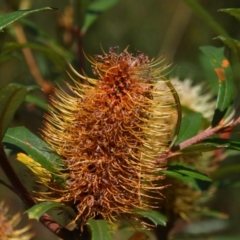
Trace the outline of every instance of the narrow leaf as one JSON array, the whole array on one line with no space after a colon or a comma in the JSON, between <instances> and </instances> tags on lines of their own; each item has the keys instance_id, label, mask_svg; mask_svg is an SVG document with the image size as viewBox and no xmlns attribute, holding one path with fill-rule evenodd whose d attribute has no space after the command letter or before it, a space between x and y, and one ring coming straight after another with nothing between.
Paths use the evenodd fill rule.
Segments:
<instances>
[{"instance_id":1,"label":"narrow leaf","mask_svg":"<svg viewBox=\"0 0 240 240\"><path fill-rule=\"evenodd\" d=\"M176 172L172 171L165 170L163 173L168 177L180 180L182 182L198 191L201 191L201 189L198 184L197 180L187 176L181 174Z\"/></svg>"},{"instance_id":2,"label":"narrow leaf","mask_svg":"<svg viewBox=\"0 0 240 240\"><path fill-rule=\"evenodd\" d=\"M111 233L112 230L110 226L106 220L97 220L91 219L86 223L90 226L92 233L92 240L111 240L113 239L110 233Z\"/></svg>"},{"instance_id":3,"label":"narrow leaf","mask_svg":"<svg viewBox=\"0 0 240 240\"><path fill-rule=\"evenodd\" d=\"M163 171L164 174L168 177L177 179L197 190L200 191L207 189L209 187L211 179L207 176L204 174L197 171L193 168L187 165L188 164L178 163L171 163L173 164L169 165L167 170Z\"/></svg>"},{"instance_id":4,"label":"narrow leaf","mask_svg":"<svg viewBox=\"0 0 240 240\"><path fill-rule=\"evenodd\" d=\"M70 62L74 59L74 55L69 51L64 48L65 47L58 43L60 42L55 41L53 37L52 37L42 29L38 25L31 21L25 18L22 18L20 22L30 30L34 35L34 37L36 40L49 48L58 55Z\"/></svg>"},{"instance_id":5,"label":"narrow leaf","mask_svg":"<svg viewBox=\"0 0 240 240\"><path fill-rule=\"evenodd\" d=\"M57 53L52 50L52 48L39 44L29 43L23 44L12 42L7 42L9 43L5 43L2 50L1 49L1 54L5 54L3 55L10 54L12 51L25 48L28 48L42 52L45 56L46 56L59 67L61 68L66 66L66 57L65 59L63 58Z\"/></svg>"},{"instance_id":6,"label":"narrow leaf","mask_svg":"<svg viewBox=\"0 0 240 240\"><path fill-rule=\"evenodd\" d=\"M48 211L54 208L59 208L65 206L61 203L53 202L43 202L39 203L30 208L26 211L24 212L28 214L29 219L34 219L39 220L42 215Z\"/></svg>"},{"instance_id":7,"label":"narrow leaf","mask_svg":"<svg viewBox=\"0 0 240 240\"><path fill-rule=\"evenodd\" d=\"M167 222L167 217L159 212L158 211L148 210L137 210L136 213L146 218L147 218L153 222L156 226L159 225L166 226Z\"/></svg>"},{"instance_id":8,"label":"narrow leaf","mask_svg":"<svg viewBox=\"0 0 240 240\"><path fill-rule=\"evenodd\" d=\"M25 88L27 91L28 92L35 90L41 90L41 87L38 85L24 85L17 83L12 83L9 85L14 86L21 88Z\"/></svg>"},{"instance_id":9,"label":"narrow leaf","mask_svg":"<svg viewBox=\"0 0 240 240\"><path fill-rule=\"evenodd\" d=\"M205 216L217 218L224 219L228 219L229 217L230 216L225 213L211 210L206 209L208 210L201 210L197 211L197 213Z\"/></svg>"},{"instance_id":10,"label":"narrow leaf","mask_svg":"<svg viewBox=\"0 0 240 240\"><path fill-rule=\"evenodd\" d=\"M192 145L180 151L185 153L198 152L203 152L208 151L215 150L223 148L239 151L240 151L240 141L228 139L214 138L204 139L200 144Z\"/></svg>"},{"instance_id":11,"label":"narrow leaf","mask_svg":"<svg viewBox=\"0 0 240 240\"><path fill-rule=\"evenodd\" d=\"M238 94L238 92L240 88L239 80L240 76L240 43L238 40L228 37L223 36L219 36L214 39L217 39L223 42L228 49L229 51L229 57L232 68L233 73L234 81L237 87L236 91ZM235 100L239 102L239 100L237 99Z\"/></svg>"},{"instance_id":12,"label":"narrow leaf","mask_svg":"<svg viewBox=\"0 0 240 240\"><path fill-rule=\"evenodd\" d=\"M229 8L227 9L220 9L217 11L222 12L232 15L230 16L234 16L236 19L240 20L240 8Z\"/></svg>"},{"instance_id":13,"label":"narrow leaf","mask_svg":"<svg viewBox=\"0 0 240 240\"><path fill-rule=\"evenodd\" d=\"M221 36L214 38L223 42L228 49L229 51L229 57L233 73L233 76L235 84L236 89L235 92L238 93L240 89L240 81L239 83L240 75L240 43L239 41L228 37ZM231 113L228 114L233 116L231 117L236 119L239 115L240 117L240 98L238 94L237 93L237 97L235 97L234 101L234 105ZM232 120L230 119L229 119L230 121Z\"/></svg>"},{"instance_id":14,"label":"narrow leaf","mask_svg":"<svg viewBox=\"0 0 240 240\"><path fill-rule=\"evenodd\" d=\"M27 10L21 10L9 13L4 15L0 17L0 31L2 31L2 29L10 24L11 24L16 21L32 13L43 11L56 10L56 9L49 7L43 7L43 8Z\"/></svg>"},{"instance_id":15,"label":"narrow leaf","mask_svg":"<svg viewBox=\"0 0 240 240\"><path fill-rule=\"evenodd\" d=\"M198 133L202 123L203 119L201 114L199 113L190 113L192 114L188 114L183 117L179 133L178 137L176 140L175 145L177 145L182 142L194 136Z\"/></svg>"},{"instance_id":16,"label":"narrow leaf","mask_svg":"<svg viewBox=\"0 0 240 240\"><path fill-rule=\"evenodd\" d=\"M82 34L85 34L88 29L92 24L99 16L101 13L107 10L115 5L119 0L94 0L96 1L92 1L87 8L87 12L84 19L84 23L82 28L81 31Z\"/></svg>"},{"instance_id":17,"label":"narrow leaf","mask_svg":"<svg viewBox=\"0 0 240 240\"><path fill-rule=\"evenodd\" d=\"M27 94L26 98L25 99L26 102L31 103L43 109L44 110L48 109L47 108L47 103L43 100L36 96L32 94Z\"/></svg>"},{"instance_id":18,"label":"narrow leaf","mask_svg":"<svg viewBox=\"0 0 240 240\"><path fill-rule=\"evenodd\" d=\"M212 126L216 126L222 119L227 111L228 108L232 102L234 97L234 83L232 71L231 67L228 60L225 58L224 53L224 48L217 48L210 46L205 46L200 48L203 53L209 58L210 63L214 69L216 74L218 78L218 93L216 107L212 122Z\"/></svg>"},{"instance_id":19,"label":"narrow leaf","mask_svg":"<svg viewBox=\"0 0 240 240\"><path fill-rule=\"evenodd\" d=\"M202 52L199 57L199 59L202 69L204 77L208 83L208 84L211 88L211 92L216 95L217 95L218 91L218 78L213 68L209 63L209 60Z\"/></svg>"},{"instance_id":20,"label":"narrow leaf","mask_svg":"<svg viewBox=\"0 0 240 240\"><path fill-rule=\"evenodd\" d=\"M224 143L220 144L208 142L204 143L202 143L194 145L192 145L181 150L181 152L186 153L202 152L213 151L211 150L216 150L224 148L227 148L231 145L228 143Z\"/></svg>"},{"instance_id":21,"label":"narrow leaf","mask_svg":"<svg viewBox=\"0 0 240 240\"><path fill-rule=\"evenodd\" d=\"M13 118L16 111L23 101L27 93L27 90L23 87L21 87L13 85L8 85L0 89L0 103L1 101L0 108L0 139L1 141L7 129L9 124Z\"/></svg>"},{"instance_id":22,"label":"narrow leaf","mask_svg":"<svg viewBox=\"0 0 240 240\"><path fill-rule=\"evenodd\" d=\"M213 146L226 146L224 147L230 149L240 151L240 141L228 139L216 138L209 138L211 139L207 139L203 141L203 143L215 145Z\"/></svg>"},{"instance_id":23,"label":"narrow leaf","mask_svg":"<svg viewBox=\"0 0 240 240\"><path fill-rule=\"evenodd\" d=\"M201 180L206 181L211 181L211 179L209 177L202 173L198 171L192 167L184 163L173 163L169 165L167 170L168 174L169 172L173 172L185 176ZM165 170L164 172L166 172Z\"/></svg>"},{"instance_id":24,"label":"narrow leaf","mask_svg":"<svg viewBox=\"0 0 240 240\"><path fill-rule=\"evenodd\" d=\"M3 141L7 148L12 148L16 146L20 148L25 152L33 159L37 162L44 168L53 174L53 175L56 174L55 179L62 183L62 179L58 176L58 171L57 169L61 166L62 162L62 161L59 156L55 153L47 143L35 135L27 129L24 127L16 127L14 128L9 128L5 135L3 139Z\"/></svg>"}]
</instances>

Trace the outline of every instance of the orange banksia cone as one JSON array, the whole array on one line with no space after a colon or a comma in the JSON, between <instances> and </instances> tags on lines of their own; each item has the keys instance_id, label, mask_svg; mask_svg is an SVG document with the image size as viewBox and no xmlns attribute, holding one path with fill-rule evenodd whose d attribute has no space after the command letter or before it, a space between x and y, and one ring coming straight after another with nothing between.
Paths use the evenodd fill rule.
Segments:
<instances>
[{"instance_id":1,"label":"orange banksia cone","mask_svg":"<svg viewBox=\"0 0 240 240\"><path fill-rule=\"evenodd\" d=\"M60 89L55 90L55 97L51 98L51 103L42 130L44 138L64 160L65 165L63 169L65 175L67 172L66 188L59 191L60 197L55 201L69 202L74 204L77 214L77 219L81 219L81 226L90 218L99 217L112 221L123 214L132 215L136 209L145 209L150 208L148 198L155 192L163 187L155 184L163 177L159 174L163 166L156 165L156 159L166 151L174 126L169 124L171 116L176 113L174 109L174 103L171 91L160 73L168 66L160 67L161 61L150 61L146 55L138 53L135 57L126 50L119 54L116 49L110 49L109 54L98 55L90 59L96 79L92 79L73 72L90 84L83 84L74 80L74 86L67 84L72 94L67 93ZM151 204L155 201L150 200Z\"/></svg>"}]
</instances>

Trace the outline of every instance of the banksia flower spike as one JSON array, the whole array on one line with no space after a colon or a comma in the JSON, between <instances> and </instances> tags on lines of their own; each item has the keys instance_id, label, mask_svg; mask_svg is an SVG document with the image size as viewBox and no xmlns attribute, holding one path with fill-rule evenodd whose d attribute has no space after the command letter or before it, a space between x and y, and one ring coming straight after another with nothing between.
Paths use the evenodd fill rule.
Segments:
<instances>
[{"instance_id":1,"label":"banksia flower spike","mask_svg":"<svg viewBox=\"0 0 240 240\"><path fill-rule=\"evenodd\" d=\"M149 209L148 197L151 191L159 191L163 186L155 186L155 181L162 178L161 172L162 166L156 165L156 159L167 150L173 127L166 123L175 112L174 107L174 102L171 91L160 74L167 66L157 68L162 61L150 61L146 55L138 53L135 57L126 50L119 54L115 53L117 49L110 49L109 54L98 55L88 60L92 63L93 73L97 76L96 80L81 75L72 69L75 74L89 83L87 86L76 81L74 86L67 84L72 94L67 93L60 89L56 90L56 97L52 98L48 113L45 117L44 125L42 130L44 138L59 155L63 157L65 163L64 174L67 172L66 188L60 192L60 198L54 200L64 202L73 202L77 213L77 219L81 220L81 226L90 218L99 217L113 221L123 214L131 214L137 209Z\"/></svg>"},{"instance_id":2,"label":"banksia flower spike","mask_svg":"<svg viewBox=\"0 0 240 240\"><path fill-rule=\"evenodd\" d=\"M0 239L3 240L30 240L35 235L32 233L30 233L29 228L30 230L30 226L26 226L22 228L21 229L17 227L21 219L21 218L20 214L17 214L11 217L9 216L7 207L5 205L3 202L0 202Z\"/></svg>"}]
</instances>

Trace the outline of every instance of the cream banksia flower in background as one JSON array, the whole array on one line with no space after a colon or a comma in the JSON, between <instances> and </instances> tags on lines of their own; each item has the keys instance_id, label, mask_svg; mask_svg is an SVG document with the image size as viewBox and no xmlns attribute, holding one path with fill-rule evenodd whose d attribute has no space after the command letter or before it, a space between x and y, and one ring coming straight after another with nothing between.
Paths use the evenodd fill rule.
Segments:
<instances>
[{"instance_id":1,"label":"cream banksia flower in background","mask_svg":"<svg viewBox=\"0 0 240 240\"><path fill-rule=\"evenodd\" d=\"M166 124L175 113L174 102L171 90L161 75L166 66L160 68L161 61L150 61L146 55L138 53L135 57L125 49L122 53L116 53L116 49L110 49L109 54L98 55L90 59L96 79L92 79L79 75L73 70L78 76L88 82L88 86L75 80L73 85L67 84L71 93L67 93L60 89L56 89L55 96L51 98L51 103L42 128L43 137L64 160L63 171L67 176L65 189L56 189L52 196L51 201L59 201L73 204L77 214L76 220L79 219L81 228L89 218L99 217L112 221L123 214L131 216L136 209L146 209L151 208L149 199L153 192L159 191L164 186L155 184L164 177L160 173L164 165L156 164L156 159L167 150L175 124Z\"/></svg>"},{"instance_id":2,"label":"cream banksia flower in background","mask_svg":"<svg viewBox=\"0 0 240 240\"><path fill-rule=\"evenodd\" d=\"M202 198L204 194L202 192L195 189L190 185L182 182L182 181L167 176L164 183L170 187L164 189L163 193L166 199L161 209L168 215L170 219L174 221L179 217L188 220L191 218L191 214L201 209L197 203ZM183 110L187 109L192 111L201 113L206 120L210 123L215 106L215 102L212 94L208 91L204 91L204 86L201 84L193 85L192 80L188 79L181 81L177 78L172 78L171 82L177 89L183 111L183 115L188 114ZM182 163L192 167L199 171L203 173L208 174L213 170L210 166L213 155L212 153L205 153L204 156L201 152L191 153L192 154L187 153L176 156L168 159L168 164L175 163ZM211 194L208 194L209 197Z\"/></svg>"},{"instance_id":3,"label":"cream banksia flower in background","mask_svg":"<svg viewBox=\"0 0 240 240\"><path fill-rule=\"evenodd\" d=\"M212 120L212 118L214 111L216 103L213 99L213 94L209 91L206 88L203 83L199 84L193 85L193 81L190 79L185 79L182 81L178 80L180 79L176 77L170 80L172 84L176 87L180 99L181 105L195 112L198 112L202 114L204 118L210 121ZM184 115L184 110L183 113Z\"/></svg>"},{"instance_id":4,"label":"cream banksia flower in background","mask_svg":"<svg viewBox=\"0 0 240 240\"><path fill-rule=\"evenodd\" d=\"M19 223L21 219L20 213L13 216L11 216L8 214L8 210L4 203L2 202L0 202L0 239L3 240L30 240L35 235L32 233L30 233L30 226L26 226L22 228L18 228L17 226Z\"/></svg>"}]
</instances>

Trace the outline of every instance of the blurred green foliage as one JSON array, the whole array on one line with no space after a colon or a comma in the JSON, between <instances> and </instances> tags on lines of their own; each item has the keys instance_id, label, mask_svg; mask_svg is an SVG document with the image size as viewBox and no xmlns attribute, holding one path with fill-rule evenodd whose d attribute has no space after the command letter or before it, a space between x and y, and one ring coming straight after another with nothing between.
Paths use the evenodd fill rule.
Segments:
<instances>
[{"instance_id":1,"label":"blurred green foliage","mask_svg":"<svg viewBox=\"0 0 240 240\"><path fill-rule=\"evenodd\" d=\"M106 0L44 1L18 0L0 1L0 13L6 22L2 22L0 16L0 28L5 27L0 33L0 88L14 82L22 85L12 85L14 89L1 88L5 95L9 90L8 96L14 95L19 102L12 107L12 101L7 97L0 108L7 120L1 118L4 125L3 131L6 132L6 121L10 122L12 118L11 126L25 126L36 135L41 124L48 97L52 92L52 86L57 84L64 87L61 80L70 80L64 69L68 69L67 61L71 62L77 71L92 76L91 65L84 56L83 49L87 56L100 54L103 50L107 52L110 47L118 46L122 50L129 46L129 51L133 52L142 51L152 59L163 55L174 65L168 77L176 77L180 79L191 78L194 83L203 82L209 85L214 96L218 99L216 108L222 113L215 111L213 125L217 125L227 113L231 113L234 94L234 79L237 87L239 83L240 36L239 23L240 2L236 0L223 1L165 0ZM183 222L173 230L174 239L222 239L235 240L240 236L239 226L240 220L239 191L240 183L238 158L239 152L219 152L225 160L219 163L220 167L211 174L213 181L212 186L217 189L214 196L208 204L213 210L204 216L191 223ZM198 113L190 113L184 117L177 140L176 145L194 136L202 123L202 116ZM211 147L215 150L221 147L239 150L238 137L236 134L236 142L232 141L211 140L204 142L202 146L194 145L195 149ZM233 72L226 71L227 80L232 80L219 85L214 70L220 66L225 56L230 60ZM203 176L194 169L187 168L182 172L184 165L180 166L176 171L176 179L193 177L194 183ZM47 230L37 230L40 226L36 224L36 231L41 234L33 239L58 239L52 235L48 235ZM12 163L22 179L27 170L16 163ZM122 229L127 233L117 232L114 239L129 233L129 225ZM100 222L93 220L89 224L94 229L101 228ZM208 61L218 50L219 63ZM26 17L24 12L15 12L24 9L40 9L32 12ZM19 92L28 95L15 114L23 95L18 96ZM36 137L31 135L29 148L26 152L30 151ZM40 85L43 91L37 88L27 89L22 86ZM204 54L200 51L199 46L211 45L216 48L205 47ZM42 155L40 149L44 144L38 145L34 154ZM10 137L14 139L20 132L25 140L26 134L20 131ZM6 139L10 135L6 133L5 142L18 145L17 143ZM42 156L44 162L45 157L50 159L55 153L47 153L48 157ZM14 199L10 192L5 198ZM150 239L157 239L157 237L150 233ZM223 47L225 43L226 48L217 50L216 47ZM104 221L102 228L109 228ZM6 188L2 186L0 192L5 192ZM232 7L237 9L218 10ZM94 232L95 240L99 229ZM9 112L5 115L5 105ZM18 129L13 127L8 133ZM169 175L173 172L169 166ZM11 200L13 205L18 200ZM52 6L53 10L45 6ZM58 218L64 223L64 219Z\"/></svg>"}]
</instances>

